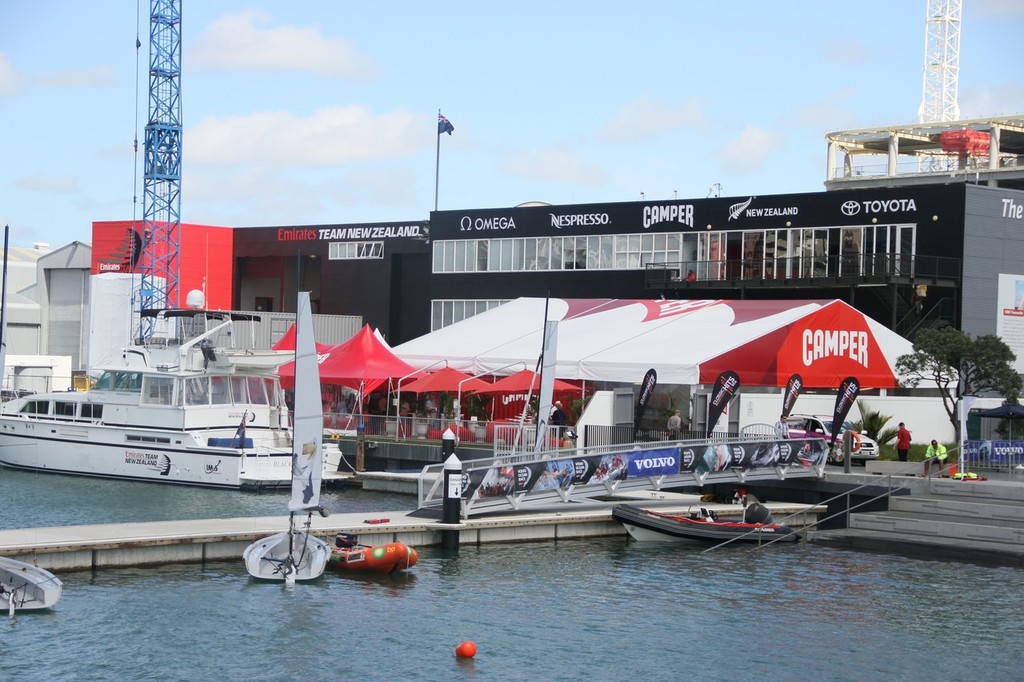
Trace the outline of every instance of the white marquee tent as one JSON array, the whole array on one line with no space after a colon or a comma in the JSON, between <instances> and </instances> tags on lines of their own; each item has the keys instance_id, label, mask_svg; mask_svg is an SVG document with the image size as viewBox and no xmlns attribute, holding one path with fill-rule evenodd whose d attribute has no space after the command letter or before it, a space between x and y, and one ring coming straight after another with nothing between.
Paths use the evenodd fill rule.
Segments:
<instances>
[{"instance_id":1,"label":"white marquee tent","mask_svg":"<svg viewBox=\"0 0 1024 682\"><path fill-rule=\"evenodd\" d=\"M912 343L840 300L745 301L741 300L552 299L520 298L445 328L395 347L393 352L414 367L424 368L445 359L449 366L470 374L509 374L522 367L508 368L516 362L533 369L541 350L546 304L548 320L559 320L556 376L562 379L638 383L650 367L657 370L659 383L691 385L712 383L723 370L737 371L744 386L783 386L793 373L800 374L806 387L834 388L847 376L856 376L864 388L888 388L896 386L894 366L898 356L913 352Z\"/></svg>"}]
</instances>

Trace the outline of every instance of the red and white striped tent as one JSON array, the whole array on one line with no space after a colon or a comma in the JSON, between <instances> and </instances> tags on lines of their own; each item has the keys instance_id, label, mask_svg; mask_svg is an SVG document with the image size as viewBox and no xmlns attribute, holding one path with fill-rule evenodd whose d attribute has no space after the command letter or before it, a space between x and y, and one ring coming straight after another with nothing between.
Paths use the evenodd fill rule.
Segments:
<instances>
[{"instance_id":1,"label":"red and white striped tent","mask_svg":"<svg viewBox=\"0 0 1024 682\"><path fill-rule=\"evenodd\" d=\"M895 362L899 356L913 352L912 343L840 300L657 300L635 299L562 299L520 298L458 323L393 348L395 354L414 367L425 367L444 359L449 366L474 375L485 372L504 373L501 369L519 361L533 368L541 348L546 302L549 320L559 320L556 373L559 379L638 383L649 368L657 369L659 384L710 384L725 370L737 371L743 386L783 386L794 372L801 375L805 387L834 388L847 376L857 376L863 388L895 388Z\"/></svg>"}]
</instances>

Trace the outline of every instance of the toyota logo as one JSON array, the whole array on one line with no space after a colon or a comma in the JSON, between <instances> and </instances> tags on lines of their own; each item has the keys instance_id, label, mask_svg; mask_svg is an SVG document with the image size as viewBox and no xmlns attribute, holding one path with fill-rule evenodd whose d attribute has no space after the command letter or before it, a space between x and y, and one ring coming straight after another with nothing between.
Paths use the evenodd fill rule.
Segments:
<instances>
[{"instance_id":1,"label":"toyota logo","mask_svg":"<svg viewBox=\"0 0 1024 682\"><path fill-rule=\"evenodd\" d=\"M858 214L861 209L860 204L856 201L852 200L848 200L841 205L841 210L844 215L849 216L853 216Z\"/></svg>"}]
</instances>

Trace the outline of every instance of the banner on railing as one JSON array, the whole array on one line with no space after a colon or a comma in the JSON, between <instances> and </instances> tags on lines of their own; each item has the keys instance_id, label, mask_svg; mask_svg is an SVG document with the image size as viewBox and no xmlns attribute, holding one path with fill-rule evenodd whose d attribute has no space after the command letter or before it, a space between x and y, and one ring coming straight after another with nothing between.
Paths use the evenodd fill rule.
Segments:
<instances>
[{"instance_id":1,"label":"banner on railing","mask_svg":"<svg viewBox=\"0 0 1024 682\"><path fill-rule=\"evenodd\" d=\"M702 474L733 469L748 470L786 465L809 467L823 462L827 452L827 441L818 438L788 440L780 442L775 440L724 444L711 444L699 447L665 447L619 453L546 460L514 465L498 465L464 472L462 489L464 499L471 500L535 493L559 489L566 490L571 486L602 485L611 481L675 475L682 473Z\"/></svg>"},{"instance_id":2,"label":"banner on railing","mask_svg":"<svg viewBox=\"0 0 1024 682\"><path fill-rule=\"evenodd\" d=\"M967 461L986 467L995 467L1010 466L1020 462L1024 462L1024 440L966 440L964 447L964 455Z\"/></svg>"}]
</instances>

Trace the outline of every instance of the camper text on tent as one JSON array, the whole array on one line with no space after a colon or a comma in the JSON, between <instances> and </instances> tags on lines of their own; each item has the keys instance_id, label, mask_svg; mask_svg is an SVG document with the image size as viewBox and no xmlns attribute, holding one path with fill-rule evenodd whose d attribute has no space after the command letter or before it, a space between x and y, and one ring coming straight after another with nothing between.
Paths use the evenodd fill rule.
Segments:
<instances>
[{"instance_id":1,"label":"camper text on tent","mask_svg":"<svg viewBox=\"0 0 1024 682\"><path fill-rule=\"evenodd\" d=\"M803 333L803 342L802 353L804 366L809 366L815 361L823 358L840 356L847 357L866 368L868 367L868 335L866 331L846 330L838 330L806 329Z\"/></svg>"}]
</instances>

